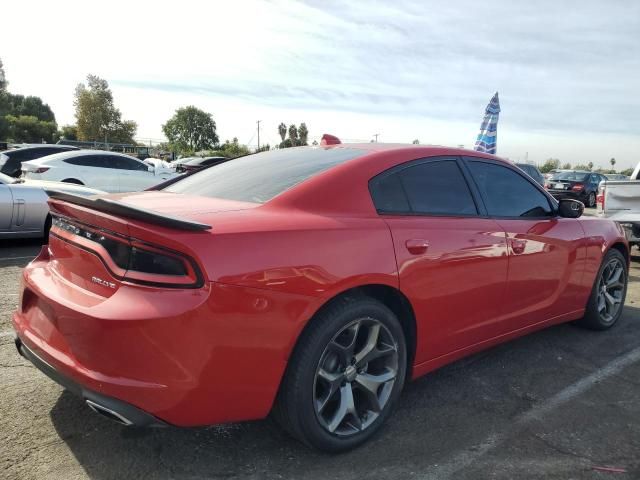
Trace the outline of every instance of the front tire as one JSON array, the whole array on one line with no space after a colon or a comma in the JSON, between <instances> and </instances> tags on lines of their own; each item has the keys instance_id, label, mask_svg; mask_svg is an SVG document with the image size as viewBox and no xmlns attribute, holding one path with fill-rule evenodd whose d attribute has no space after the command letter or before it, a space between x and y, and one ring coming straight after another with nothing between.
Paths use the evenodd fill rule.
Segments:
<instances>
[{"instance_id":1,"label":"front tire","mask_svg":"<svg viewBox=\"0 0 640 480\"><path fill-rule=\"evenodd\" d=\"M623 255L616 249L610 249L605 255L595 280L591 294L588 301L584 317L576 323L581 326L594 330L605 330L611 328L621 316L626 295L628 276L627 262Z\"/></svg>"},{"instance_id":2,"label":"front tire","mask_svg":"<svg viewBox=\"0 0 640 480\"><path fill-rule=\"evenodd\" d=\"M393 312L377 300L364 296L342 298L335 301L317 315L301 337L290 360L278 397L274 411L275 418L292 436L312 447L329 452L341 452L354 448L370 439L381 427L393 410L405 382L407 355L403 330Z\"/></svg>"}]
</instances>

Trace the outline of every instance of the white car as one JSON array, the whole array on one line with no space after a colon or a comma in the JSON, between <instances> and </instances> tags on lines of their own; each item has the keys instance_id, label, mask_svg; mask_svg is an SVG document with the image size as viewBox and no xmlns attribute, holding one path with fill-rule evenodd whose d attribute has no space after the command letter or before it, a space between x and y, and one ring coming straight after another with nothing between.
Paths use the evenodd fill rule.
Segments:
<instances>
[{"instance_id":1,"label":"white car","mask_svg":"<svg viewBox=\"0 0 640 480\"><path fill-rule=\"evenodd\" d=\"M22 170L24 178L31 179L65 182L83 185L109 192L122 192L141 191L167 180L177 175L174 171L149 165L133 157L119 153L94 150L79 150L51 155L23 163Z\"/></svg>"}]
</instances>

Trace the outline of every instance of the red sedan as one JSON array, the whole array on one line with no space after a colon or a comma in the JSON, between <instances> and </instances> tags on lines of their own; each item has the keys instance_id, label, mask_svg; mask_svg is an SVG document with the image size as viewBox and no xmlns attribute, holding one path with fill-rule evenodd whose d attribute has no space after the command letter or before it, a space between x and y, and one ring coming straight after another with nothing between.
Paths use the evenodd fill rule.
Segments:
<instances>
[{"instance_id":1,"label":"red sedan","mask_svg":"<svg viewBox=\"0 0 640 480\"><path fill-rule=\"evenodd\" d=\"M344 451L369 439L388 418L406 382L467 355L550 325L572 321L599 331L614 326L621 314L627 287L629 252L622 230L611 220L580 217L584 205L572 199L558 202L515 165L490 155L445 147L336 144L261 152L199 172L158 191L81 198L50 191L53 220L48 244L25 270L19 307L13 318L19 352L58 382L80 395L92 409L124 424L194 426L263 418L271 413L296 438L325 451Z\"/></svg>"}]
</instances>

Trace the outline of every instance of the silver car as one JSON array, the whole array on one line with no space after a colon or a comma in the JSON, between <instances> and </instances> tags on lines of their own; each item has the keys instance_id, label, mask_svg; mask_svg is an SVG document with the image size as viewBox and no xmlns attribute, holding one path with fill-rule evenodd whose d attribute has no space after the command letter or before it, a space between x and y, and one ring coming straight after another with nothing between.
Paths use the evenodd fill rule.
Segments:
<instances>
[{"instance_id":1,"label":"silver car","mask_svg":"<svg viewBox=\"0 0 640 480\"><path fill-rule=\"evenodd\" d=\"M68 183L18 179L0 173L0 239L13 238L41 237L47 234L50 223L49 211L47 202L48 198L45 189L59 190L74 194L87 196L107 193L106 192Z\"/></svg>"}]
</instances>

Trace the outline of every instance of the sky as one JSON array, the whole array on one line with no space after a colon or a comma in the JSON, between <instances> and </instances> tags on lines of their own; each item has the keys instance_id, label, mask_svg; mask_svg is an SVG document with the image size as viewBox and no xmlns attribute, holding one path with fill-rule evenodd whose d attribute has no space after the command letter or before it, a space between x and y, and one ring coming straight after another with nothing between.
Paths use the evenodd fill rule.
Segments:
<instances>
[{"instance_id":1,"label":"sky","mask_svg":"<svg viewBox=\"0 0 640 480\"><path fill-rule=\"evenodd\" d=\"M495 91L499 92L502 110L498 127L498 154L513 160L540 163L551 156L565 162L608 166L610 157L616 158L616 168L634 167L640 160L640 2L633 0L532 1L522 2L491 0L348 2L328 0L303 2L241 0L225 1L125 1L25 0L3 2L0 35L0 53L11 92L39 96L53 108L59 125L74 123L73 90L90 72L108 80L123 118L137 121L139 140L162 141L162 126L180 106L194 105L214 115L221 140L237 137L241 143L257 146L256 121L261 120L260 143L278 144L277 124L306 122L312 140L330 132L345 141L370 141L376 133L380 142L407 142L473 147L486 105Z\"/></svg>"}]
</instances>

